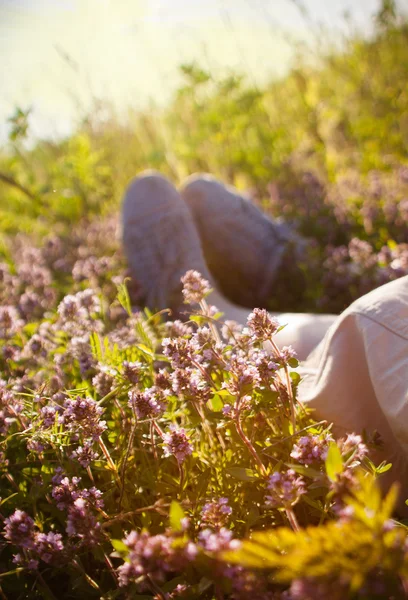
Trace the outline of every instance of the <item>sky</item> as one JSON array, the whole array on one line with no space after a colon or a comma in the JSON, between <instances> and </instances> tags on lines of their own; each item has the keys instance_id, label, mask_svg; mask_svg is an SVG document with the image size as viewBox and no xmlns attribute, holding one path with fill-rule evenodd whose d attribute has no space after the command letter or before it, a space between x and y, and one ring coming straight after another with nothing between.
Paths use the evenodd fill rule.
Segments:
<instances>
[{"instance_id":1,"label":"sky","mask_svg":"<svg viewBox=\"0 0 408 600\"><path fill-rule=\"evenodd\" d=\"M34 137L46 136L56 138L69 133L83 114L92 109L96 99L108 100L120 116L129 108L142 108L152 103L164 105L181 82L178 65L196 60L205 68L222 72L234 68L247 73L249 78L257 82L284 74L293 61L293 41L302 40L310 44L323 24L337 36L345 25L343 14L348 10L359 29L368 30L380 0L0 0L0 141L5 139L8 130L7 121L17 105L24 109L31 107L30 130ZM301 1L308 15L298 8Z\"/></svg>"}]
</instances>

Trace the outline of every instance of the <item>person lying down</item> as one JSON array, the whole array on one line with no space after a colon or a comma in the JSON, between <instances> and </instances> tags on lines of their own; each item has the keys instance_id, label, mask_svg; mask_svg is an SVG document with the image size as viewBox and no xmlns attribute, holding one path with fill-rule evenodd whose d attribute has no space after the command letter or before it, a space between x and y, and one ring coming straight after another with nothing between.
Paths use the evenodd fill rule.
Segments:
<instances>
[{"instance_id":1,"label":"person lying down","mask_svg":"<svg viewBox=\"0 0 408 600\"><path fill-rule=\"evenodd\" d=\"M144 304L154 310L171 309L175 318L182 318L185 311L181 289L181 279L188 270L197 270L214 288L208 300L224 313L223 319L245 324L251 308L267 306L269 299L279 291L279 297L287 297L289 306L295 306L297 293L301 294L303 281L299 261L306 243L286 225L272 220L233 188L225 186L210 175L193 175L184 182L179 191L161 174L149 171L133 179L125 193L122 209L122 238L131 276L141 288ZM317 315L301 313L272 313L285 328L275 336L276 343L281 346L293 346L301 363L299 370L302 377L298 390L299 400L315 410L315 418L333 423L333 434L340 437L346 433L379 432L383 445L374 458L378 461L386 460L394 465L381 479L385 489L395 479L401 484L400 511L408 494L408 275L374 290L356 301L340 315Z\"/></svg>"}]
</instances>

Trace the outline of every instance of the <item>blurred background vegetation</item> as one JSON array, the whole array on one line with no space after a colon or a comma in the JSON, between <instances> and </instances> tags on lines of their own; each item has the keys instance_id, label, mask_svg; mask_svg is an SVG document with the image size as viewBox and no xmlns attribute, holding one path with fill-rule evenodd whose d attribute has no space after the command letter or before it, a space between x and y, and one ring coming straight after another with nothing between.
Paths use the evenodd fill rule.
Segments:
<instances>
[{"instance_id":1,"label":"blurred background vegetation","mask_svg":"<svg viewBox=\"0 0 408 600\"><path fill-rule=\"evenodd\" d=\"M195 61L180 65L180 86L164 106L154 105L128 110L125 119L106 101L98 99L69 135L56 139L29 139L31 109L25 106L17 107L8 122L8 136L0 152L0 190L1 252L8 257L10 236L25 233L39 240L49 232L67 236L73 225L116 212L127 181L144 168L156 168L178 182L194 171L208 171L237 186L274 217L287 219L313 241L307 269L311 274L310 294L300 309L340 310L352 299L376 285L408 271L408 21L403 8L392 0L379 1L369 35L350 25L340 42L329 43L327 35L308 53L303 44L295 50L292 66L285 74L259 84L248 72L212 70ZM322 265L327 265L324 283L321 276ZM342 278L342 294L339 300L339 282ZM336 282L329 277L336 270Z\"/></svg>"}]
</instances>

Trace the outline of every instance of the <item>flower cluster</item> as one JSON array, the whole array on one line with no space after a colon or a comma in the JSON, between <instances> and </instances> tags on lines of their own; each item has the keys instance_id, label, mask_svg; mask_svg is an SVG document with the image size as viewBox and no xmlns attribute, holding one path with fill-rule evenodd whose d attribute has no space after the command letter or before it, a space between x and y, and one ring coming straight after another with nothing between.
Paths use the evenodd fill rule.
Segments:
<instances>
[{"instance_id":1,"label":"flower cluster","mask_svg":"<svg viewBox=\"0 0 408 600\"><path fill-rule=\"evenodd\" d=\"M67 534L71 538L78 538L83 545L88 546L94 546L100 541L101 535L101 526L92 511L92 504L83 496L74 500L70 507L69 505L66 529Z\"/></svg>"},{"instance_id":2,"label":"flower cluster","mask_svg":"<svg viewBox=\"0 0 408 600\"><path fill-rule=\"evenodd\" d=\"M71 432L81 434L86 439L90 438L96 440L101 436L106 427L106 422L99 419L104 410L91 398L82 398L78 396L74 399L67 398L64 403L63 410L58 422L62 424Z\"/></svg>"},{"instance_id":3,"label":"flower cluster","mask_svg":"<svg viewBox=\"0 0 408 600\"><path fill-rule=\"evenodd\" d=\"M361 463L364 457L368 455L368 447L363 441L362 436L352 433L347 435L345 438L339 441L339 446L343 454L347 459L352 458L355 463Z\"/></svg>"},{"instance_id":4,"label":"flower cluster","mask_svg":"<svg viewBox=\"0 0 408 600\"><path fill-rule=\"evenodd\" d=\"M145 582L146 578L151 578L156 583L160 583L164 581L168 573L175 572L182 572L189 562L195 559L197 552L195 545L190 543L179 547L172 536L160 534L152 536L146 531L139 533L132 531L123 541L128 550L127 561L119 567L118 572L120 585L124 586L128 585L130 581L137 581L143 590L150 587Z\"/></svg>"},{"instance_id":5,"label":"flower cluster","mask_svg":"<svg viewBox=\"0 0 408 600\"><path fill-rule=\"evenodd\" d=\"M208 295L211 290L209 282L203 278L199 272L192 270L188 270L181 280L183 285L183 295L186 303L191 304L198 304Z\"/></svg>"},{"instance_id":6,"label":"flower cluster","mask_svg":"<svg viewBox=\"0 0 408 600\"><path fill-rule=\"evenodd\" d=\"M146 419L158 417L165 411L165 395L161 390L154 387L147 388L142 392L132 390L128 393L129 397L129 405L135 412L138 419Z\"/></svg>"},{"instance_id":7,"label":"flower cluster","mask_svg":"<svg viewBox=\"0 0 408 600\"><path fill-rule=\"evenodd\" d=\"M306 493L306 487L303 477L297 475L293 469L290 469L285 472L281 472L275 471L269 478L267 486L268 492L265 498L267 505L276 508L283 507L287 508L296 504L302 495Z\"/></svg>"},{"instance_id":8,"label":"flower cluster","mask_svg":"<svg viewBox=\"0 0 408 600\"><path fill-rule=\"evenodd\" d=\"M61 561L64 549L64 545L62 539L62 535L51 531L47 533L39 532L36 527L32 518L27 515L24 511L18 509L4 521L4 538L24 552L24 557L20 554L14 555L13 561L18 564L26 564L29 569L36 569L38 566L38 558L48 564L56 564ZM31 559L27 558L29 555Z\"/></svg>"},{"instance_id":9,"label":"flower cluster","mask_svg":"<svg viewBox=\"0 0 408 600\"><path fill-rule=\"evenodd\" d=\"M222 497L217 500L213 500L205 504L201 512L201 525L204 527L210 527L215 529L219 529L226 525L232 512L232 508L229 506L227 498Z\"/></svg>"},{"instance_id":10,"label":"flower cluster","mask_svg":"<svg viewBox=\"0 0 408 600\"><path fill-rule=\"evenodd\" d=\"M326 459L330 441L333 441L330 435L321 436L317 435L309 435L307 436L302 436L294 446L290 454L290 456L302 464L307 465L324 461Z\"/></svg>"},{"instance_id":11,"label":"flower cluster","mask_svg":"<svg viewBox=\"0 0 408 600\"><path fill-rule=\"evenodd\" d=\"M174 455L179 463L183 463L188 456L192 454L192 447L184 429L171 424L169 432L164 434L163 439L164 443L163 445L165 456Z\"/></svg>"},{"instance_id":12,"label":"flower cluster","mask_svg":"<svg viewBox=\"0 0 408 600\"><path fill-rule=\"evenodd\" d=\"M13 306L9 306L0 306L0 338L7 339L12 337L22 326L24 322L19 316L18 312Z\"/></svg>"},{"instance_id":13,"label":"flower cluster","mask_svg":"<svg viewBox=\"0 0 408 600\"><path fill-rule=\"evenodd\" d=\"M280 327L279 321L273 317L264 309L254 309L247 318L247 325L252 335L254 340L262 342L271 339Z\"/></svg>"}]
</instances>

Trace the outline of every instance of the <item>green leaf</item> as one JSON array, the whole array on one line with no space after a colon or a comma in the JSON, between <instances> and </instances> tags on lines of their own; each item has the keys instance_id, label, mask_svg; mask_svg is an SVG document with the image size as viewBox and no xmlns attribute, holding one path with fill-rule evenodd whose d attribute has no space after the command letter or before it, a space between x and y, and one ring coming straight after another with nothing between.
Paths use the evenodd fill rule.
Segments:
<instances>
[{"instance_id":1,"label":"green leaf","mask_svg":"<svg viewBox=\"0 0 408 600\"><path fill-rule=\"evenodd\" d=\"M36 331L38 327L38 324L36 323L28 323L22 329L24 333L30 336L32 336Z\"/></svg>"},{"instance_id":2,"label":"green leaf","mask_svg":"<svg viewBox=\"0 0 408 600\"><path fill-rule=\"evenodd\" d=\"M182 525L182 520L186 516L181 505L177 501L173 500L171 503L169 516L171 529L175 532L180 532L183 530Z\"/></svg>"},{"instance_id":3,"label":"green leaf","mask_svg":"<svg viewBox=\"0 0 408 600\"><path fill-rule=\"evenodd\" d=\"M293 357L288 360L288 365L292 368L297 368L299 365L299 361L294 357Z\"/></svg>"},{"instance_id":4,"label":"green leaf","mask_svg":"<svg viewBox=\"0 0 408 600\"><path fill-rule=\"evenodd\" d=\"M242 481L256 481L258 478L256 474L252 469L241 467L230 467L225 470L229 474L233 477Z\"/></svg>"},{"instance_id":5,"label":"green leaf","mask_svg":"<svg viewBox=\"0 0 408 600\"><path fill-rule=\"evenodd\" d=\"M327 475L331 481L336 481L338 474L342 473L344 468L342 456L339 448L336 443L331 443L329 447L328 453L325 462L326 471Z\"/></svg>"},{"instance_id":6,"label":"green leaf","mask_svg":"<svg viewBox=\"0 0 408 600\"><path fill-rule=\"evenodd\" d=\"M110 539L111 543L114 549L121 554L127 553L128 552L128 548L127 547L123 541L118 539Z\"/></svg>"},{"instance_id":7,"label":"green leaf","mask_svg":"<svg viewBox=\"0 0 408 600\"><path fill-rule=\"evenodd\" d=\"M221 397L226 397L232 399L234 398L231 394L227 389L222 389L217 391L217 395Z\"/></svg>"},{"instance_id":8,"label":"green leaf","mask_svg":"<svg viewBox=\"0 0 408 600\"><path fill-rule=\"evenodd\" d=\"M217 394L210 399L208 405L209 403L210 408L215 412L221 412L224 405L224 404L219 395Z\"/></svg>"},{"instance_id":9,"label":"green leaf","mask_svg":"<svg viewBox=\"0 0 408 600\"><path fill-rule=\"evenodd\" d=\"M97 332L93 332L90 336L90 342L92 353L95 359L99 360L97 362L102 361L103 357L103 353L101 341L100 337Z\"/></svg>"},{"instance_id":10,"label":"green leaf","mask_svg":"<svg viewBox=\"0 0 408 600\"><path fill-rule=\"evenodd\" d=\"M299 373L295 371L291 371L289 375L295 385L297 385L300 381L301 377Z\"/></svg>"},{"instance_id":11,"label":"green leaf","mask_svg":"<svg viewBox=\"0 0 408 600\"><path fill-rule=\"evenodd\" d=\"M132 315L132 310L130 298L126 283L126 282L130 278L126 278L123 283L118 284L117 289L118 291L117 296L117 300L130 316Z\"/></svg>"},{"instance_id":12,"label":"green leaf","mask_svg":"<svg viewBox=\"0 0 408 600\"><path fill-rule=\"evenodd\" d=\"M204 324L206 320L205 316L201 315L190 315L189 320L189 321L199 324L197 325L201 325Z\"/></svg>"},{"instance_id":13,"label":"green leaf","mask_svg":"<svg viewBox=\"0 0 408 600\"><path fill-rule=\"evenodd\" d=\"M314 479L321 479L322 475L322 473L317 470L310 467L301 465L294 463L285 463L287 467L294 470L298 473L309 478Z\"/></svg>"},{"instance_id":14,"label":"green leaf","mask_svg":"<svg viewBox=\"0 0 408 600\"><path fill-rule=\"evenodd\" d=\"M150 338L148 330L147 321L142 318L137 318L135 324L135 330L143 344L145 346L151 350L153 350L153 342Z\"/></svg>"},{"instance_id":15,"label":"green leaf","mask_svg":"<svg viewBox=\"0 0 408 600\"><path fill-rule=\"evenodd\" d=\"M253 527L260 517L260 513L259 508L255 505L250 507L247 515L245 521L246 519L246 527L249 528Z\"/></svg>"},{"instance_id":16,"label":"green leaf","mask_svg":"<svg viewBox=\"0 0 408 600\"><path fill-rule=\"evenodd\" d=\"M381 474L386 472L391 469L392 465L392 463L386 463L385 461L379 465L376 469L377 474Z\"/></svg>"},{"instance_id":17,"label":"green leaf","mask_svg":"<svg viewBox=\"0 0 408 600\"><path fill-rule=\"evenodd\" d=\"M143 344L139 344L138 343L137 348L145 354L149 356L150 358L154 358L155 355L153 351L149 348Z\"/></svg>"},{"instance_id":18,"label":"green leaf","mask_svg":"<svg viewBox=\"0 0 408 600\"><path fill-rule=\"evenodd\" d=\"M18 495L18 492L16 492L3 499L0 498L0 507L12 498L17 495Z\"/></svg>"}]
</instances>

